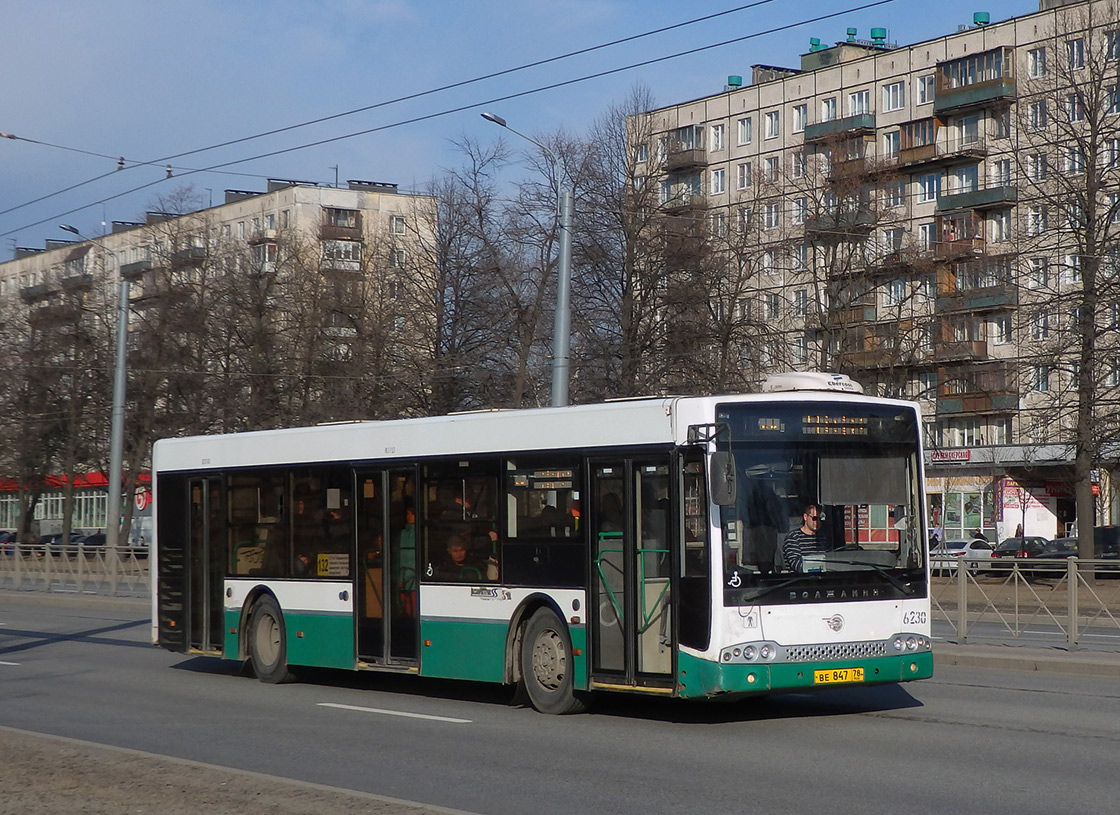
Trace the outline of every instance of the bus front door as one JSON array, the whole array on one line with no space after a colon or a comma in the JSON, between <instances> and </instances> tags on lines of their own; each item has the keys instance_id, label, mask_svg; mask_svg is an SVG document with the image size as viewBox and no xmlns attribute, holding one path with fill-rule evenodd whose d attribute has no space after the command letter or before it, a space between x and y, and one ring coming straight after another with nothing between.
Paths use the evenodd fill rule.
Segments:
<instances>
[{"instance_id":1,"label":"bus front door","mask_svg":"<svg viewBox=\"0 0 1120 815\"><path fill-rule=\"evenodd\" d=\"M190 649L210 653L221 652L223 647L223 602L225 563L225 537L224 514L222 507L222 483L219 477L189 479L189 515L188 519L189 551L190 632L189 637Z\"/></svg>"},{"instance_id":2,"label":"bus front door","mask_svg":"<svg viewBox=\"0 0 1120 815\"><path fill-rule=\"evenodd\" d=\"M593 537L589 621L591 639L593 684L635 686L661 689L673 687L673 653L671 537L672 521L669 467L664 461L628 459L592 463L591 518Z\"/></svg>"},{"instance_id":3,"label":"bus front door","mask_svg":"<svg viewBox=\"0 0 1120 815\"><path fill-rule=\"evenodd\" d=\"M415 472L411 470L365 470L356 472L356 560L355 611L358 659L371 664L407 667L416 664L418 640L415 486Z\"/></svg>"}]
</instances>

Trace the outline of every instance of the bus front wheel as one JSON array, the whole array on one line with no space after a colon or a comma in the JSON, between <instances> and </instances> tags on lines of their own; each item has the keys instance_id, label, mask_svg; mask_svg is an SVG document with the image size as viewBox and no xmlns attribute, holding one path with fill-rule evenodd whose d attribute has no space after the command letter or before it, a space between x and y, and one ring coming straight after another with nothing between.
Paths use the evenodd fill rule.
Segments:
<instances>
[{"instance_id":1,"label":"bus front wheel","mask_svg":"<svg viewBox=\"0 0 1120 815\"><path fill-rule=\"evenodd\" d=\"M533 707L540 712L550 714L568 714L581 712L586 709L585 701L574 691L572 648L567 628L553 611L542 608L535 612L529 620L524 633L521 650L521 677L525 691Z\"/></svg>"},{"instance_id":2,"label":"bus front wheel","mask_svg":"<svg viewBox=\"0 0 1120 815\"><path fill-rule=\"evenodd\" d=\"M283 617L276 600L270 595L264 595L254 604L249 621L249 653L253 671L260 681L271 684L276 684L291 681L293 677L286 662L286 634Z\"/></svg>"}]
</instances>

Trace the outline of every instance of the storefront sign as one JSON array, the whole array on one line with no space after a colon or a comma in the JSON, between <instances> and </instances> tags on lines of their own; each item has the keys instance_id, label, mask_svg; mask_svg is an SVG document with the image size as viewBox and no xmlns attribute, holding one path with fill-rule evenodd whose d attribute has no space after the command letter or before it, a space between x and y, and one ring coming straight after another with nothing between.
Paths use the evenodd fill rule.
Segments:
<instances>
[{"instance_id":1,"label":"storefront sign","mask_svg":"<svg viewBox=\"0 0 1120 815\"><path fill-rule=\"evenodd\" d=\"M968 448L963 450L935 450L931 452L931 463L957 463L970 461L971 452Z\"/></svg>"}]
</instances>

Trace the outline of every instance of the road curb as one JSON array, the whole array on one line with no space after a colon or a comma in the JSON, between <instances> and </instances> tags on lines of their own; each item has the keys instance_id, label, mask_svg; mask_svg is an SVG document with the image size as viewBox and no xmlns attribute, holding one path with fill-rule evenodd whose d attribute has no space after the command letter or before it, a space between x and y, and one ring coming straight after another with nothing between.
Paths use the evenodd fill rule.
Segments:
<instances>
[{"instance_id":1,"label":"road curb","mask_svg":"<svg viewBox=\"0 0 1120 815\"><path fill-rule=\"evenodd\" d=\"M1049 673L1120 678L1120 653L1106 652L1069 651L1061 649L1046 649L1016 646L962 645L934 642L933 653L935 665L989 668Z\"/></svg>"}]
</instances>

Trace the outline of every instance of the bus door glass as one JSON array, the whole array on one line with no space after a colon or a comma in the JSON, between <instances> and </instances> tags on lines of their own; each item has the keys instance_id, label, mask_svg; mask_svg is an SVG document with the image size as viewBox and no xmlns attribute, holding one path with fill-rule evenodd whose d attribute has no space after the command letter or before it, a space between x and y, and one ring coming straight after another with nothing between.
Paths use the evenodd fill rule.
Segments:
<instances>
[{"instance_id":1,"label":"bus door glass","mask_svg":"<svg viewBox=\"0 0 1120 815\"><path fill-rule=\"evenodd\" d=\"M190 599L191 618L190 631L190 648L203 651L220 651L223 646L223 599L225 566L224 547L224 517L222 507L222 489L221 478L194 478L189 481Z\"/></svg>"},{"instance_id":2,"label":"bus door glass","mask_svg":"<svg viewBox=\"0 0 1120 815\"><path fill-rule=\"evenodd\" d=\"M363 661L379 664L415 662L417 656L417 613L418 609L415 495L415 473L410 470L389 471L379 470L356 472L356 531L357 559L356 610L358 654Z\"/></svg>"},{"instance_id":3,"label":"bus door glass","mask_svg":"<svg viewBox=\"0 0 1120 815\"><path fill-rule=\"evenodd\" d=\"M673 629L671 614L672 533L673 527L668 464L632 460L595 464L592 471L591 515L593 547L591 617L594 673L620 675L627 684L639 684L643 678L671 676Z\"/></svg>"}]
</instances>

